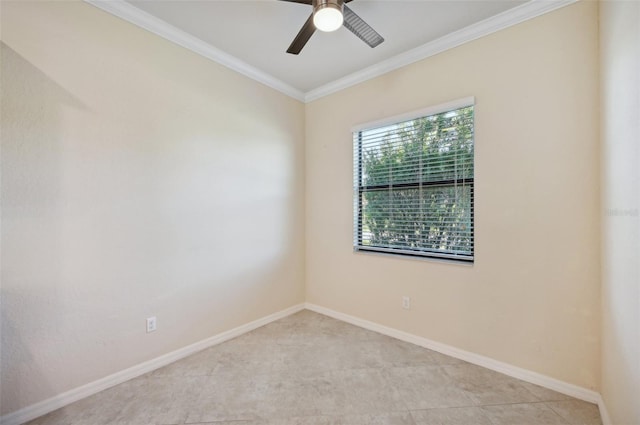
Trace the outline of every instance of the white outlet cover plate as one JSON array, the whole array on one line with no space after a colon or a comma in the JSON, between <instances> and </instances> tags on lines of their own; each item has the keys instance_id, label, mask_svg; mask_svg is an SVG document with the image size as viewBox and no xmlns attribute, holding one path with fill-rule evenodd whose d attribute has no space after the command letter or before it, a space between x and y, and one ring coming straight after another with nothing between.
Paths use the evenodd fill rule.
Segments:
<instances>
[{"instance_id":1,"label":"white outlet cover plate","mask_svg":"<svg viewBox=\"0 0 640 425\"><path fill-rule=\"evenodd\" d=\"M155 317L150 317L146 319L146 325L147 333L155 331L157 327L156 317L154 316Z\"/></svg>"}]
</instances>

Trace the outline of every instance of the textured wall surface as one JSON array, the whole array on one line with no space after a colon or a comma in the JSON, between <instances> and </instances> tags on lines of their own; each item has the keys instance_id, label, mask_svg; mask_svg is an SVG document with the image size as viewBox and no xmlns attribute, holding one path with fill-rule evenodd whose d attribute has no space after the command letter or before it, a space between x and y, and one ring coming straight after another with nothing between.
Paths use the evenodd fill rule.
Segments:
<instances>
[{"instance_id":1,"label":"textured wall surface","mask_svg":"<svg viewBox=\"0 0 640 425\"><path fill-rule=\"evenodd\" d=\"M5 414L304 301L304 108L303 104L82 2L2 2L2 254L1 319L2 327L1 412ZM158 331L145 334L145 317L157 315Z\"/></svg>"},{"instance_id":2,"label":"textured wall surface","mask_svg":"<svg viewBox=\"0 0 640 425\"><path fill-rule=\"evenodd\" d=\"M640 424L640 406L638 402L640 391L640 138L640 1L602 1L600 5L600 19L602 126L603 251L602 286L602 395L614 424Z\"/></svg>"},{"instance_id":3,"label":"textured wall surface","mask_svg":"<svg viewBox=\"0 0 640 425\"><path fill-rule=\"evenodd\" d=\"M599 386L600 303L600 257L598 42L597 2L580 2L307 104L306 159L307 301L595 390ZM470 96L476 97L476 163L475 188L476 262L471 266L352 252L352 126ZM412 310L401 309L401 295L411 296Z\"/></svg>"}]
</instances>

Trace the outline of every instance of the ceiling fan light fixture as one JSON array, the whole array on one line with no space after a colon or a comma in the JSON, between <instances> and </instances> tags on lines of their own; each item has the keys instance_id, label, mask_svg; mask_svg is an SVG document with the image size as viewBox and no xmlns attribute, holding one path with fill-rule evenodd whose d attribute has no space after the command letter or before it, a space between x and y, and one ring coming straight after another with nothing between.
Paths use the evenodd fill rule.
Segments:
<instances>
[{"instance_id":1,"label":"ceiling fan light fixture","mask_svg":"<svg viewBox=\"0 0 640 425\"><path fill-rule=\"evenodd\" d=\"M287 50L287 54L298 55L317 29L325 32L334 31L343 26L367 44L369 47L374 48L384 41L384 38L372 28L345 4L353 0L279 0L283 1L311 5L313 10Z\"/></svg>"},{"instance_id":2,"label":"ceiling fan light fixture","mask_svg":"<svg viewBox=\"0 0 640 425\"><path fill-rule=\"evenodd\" d=\"M313 21L314 25L319 31L330 32L337 30L342 26L344 18L343 16L342 7L343 2L340 0L319 0L314 2L314 6Z\"/></svg>"}]
</instances>

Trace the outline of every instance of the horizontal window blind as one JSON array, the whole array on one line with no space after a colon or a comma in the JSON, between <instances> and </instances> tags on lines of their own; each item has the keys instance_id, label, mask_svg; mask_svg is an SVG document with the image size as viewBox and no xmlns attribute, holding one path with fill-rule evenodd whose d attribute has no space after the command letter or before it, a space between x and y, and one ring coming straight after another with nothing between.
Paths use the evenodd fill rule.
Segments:
<instances>
[{"instance_id":1,"label":"horizontal window blind","mask_svg":"<svg viewBox=\"0 0 640 425\"><path fill-rule=\"evenodd\" d=\"M354 132L354 249L474 261L474 106L470 105L439 113L373 128L363 129Z\"/></svg>"}]
</instances>

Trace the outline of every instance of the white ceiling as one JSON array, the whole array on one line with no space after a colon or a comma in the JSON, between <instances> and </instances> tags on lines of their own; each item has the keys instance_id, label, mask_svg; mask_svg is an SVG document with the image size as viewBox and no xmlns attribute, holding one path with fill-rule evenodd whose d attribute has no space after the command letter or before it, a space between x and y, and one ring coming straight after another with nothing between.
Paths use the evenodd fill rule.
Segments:
<instances>
[{"instance_id":1,"label":"white ceiling","mask_svg":"<svg viewBox=\"0 0 640 425\"><path fill-rule=\"evenodd\" d=\"M299 56L287 54L286 50L311 12L311 6L275 0L85 0L97 6L213 59L295 97L309 100L309 94L320 91L331 92L438 52L568 4L576 0L428 0L354 0L348 6L385 38L384 42L373 50L344 27L333 33L315 32Z\"/></svg>"}]
</instances>

